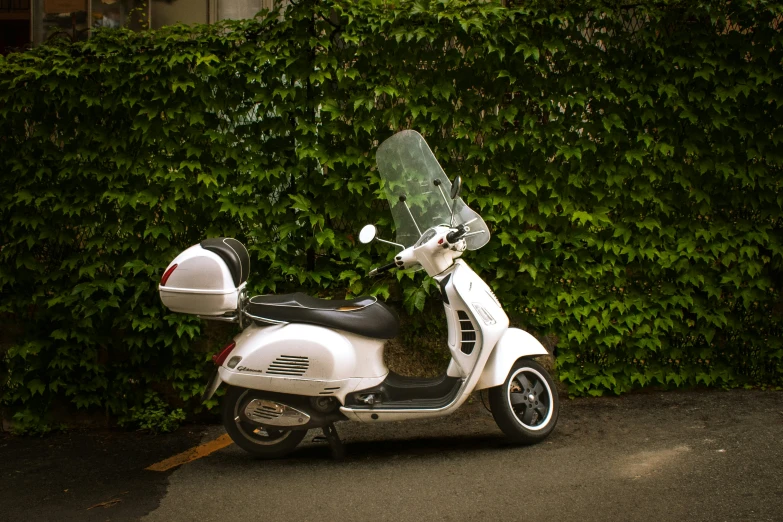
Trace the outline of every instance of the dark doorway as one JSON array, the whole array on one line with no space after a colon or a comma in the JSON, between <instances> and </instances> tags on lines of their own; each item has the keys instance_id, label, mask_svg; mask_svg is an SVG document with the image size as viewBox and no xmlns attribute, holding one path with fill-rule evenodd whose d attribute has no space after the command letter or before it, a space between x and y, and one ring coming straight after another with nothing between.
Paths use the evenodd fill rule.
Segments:
<instances>
[{"instance_id":1,"label":"dark doorway","mask_svg":"<svg viewBox=\"0 0 783 522\"><path fill-rule=\"evenodd\" d=\"M0 54L4 55L14 51L22 50L30 46L30 0L0 0Z\"/></svg>"}]
</instances>

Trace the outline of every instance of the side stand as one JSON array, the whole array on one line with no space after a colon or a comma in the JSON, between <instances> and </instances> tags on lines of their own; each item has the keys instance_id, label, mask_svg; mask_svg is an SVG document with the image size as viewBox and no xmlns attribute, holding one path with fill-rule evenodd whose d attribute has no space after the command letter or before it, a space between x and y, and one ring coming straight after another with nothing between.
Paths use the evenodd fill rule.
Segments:
<instances>
[{"instance_id":1,"label":"side stand","mask_svg":"<svg viewBox=\"0 0 783 522\"><path fill-rule=\"evenodd\" d=\"M345 449L343 444L333 423L331 423L322 428L323 434L327 440L331 448L332 456L335 460L343 460L345 457Z\"/></svg>"}]
</instances>

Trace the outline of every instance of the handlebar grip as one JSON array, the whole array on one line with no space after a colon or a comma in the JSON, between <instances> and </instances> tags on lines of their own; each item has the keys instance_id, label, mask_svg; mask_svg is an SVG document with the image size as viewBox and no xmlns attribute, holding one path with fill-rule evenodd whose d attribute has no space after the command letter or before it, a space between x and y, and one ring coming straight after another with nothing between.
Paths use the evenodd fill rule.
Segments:
<instances>
[{"instance_id":1,"label":"handlebar grip","mask_svg":"<svg viewBox=\"0 0 783 522\"><path fill-rule=\"evenodd\" d=\"M452 232L449 232L446 237L447 241L451 244L453 244L460 239L464 232L464 231L460 229L461 230L456 230Z\"/></svg>"},{"instance_id":2,"label":"handlebar grip","mask_svg":"<svg viewBox=\"0 0 783 522\"><path fill-rule=\"evenodd\" d=\"M389 270L393 268L396 268L397 266L395 262L392 262L387 264L380 267L374 269L370 271L369 276L374 276L378 274Z\"/></svg>"}]
</instances>

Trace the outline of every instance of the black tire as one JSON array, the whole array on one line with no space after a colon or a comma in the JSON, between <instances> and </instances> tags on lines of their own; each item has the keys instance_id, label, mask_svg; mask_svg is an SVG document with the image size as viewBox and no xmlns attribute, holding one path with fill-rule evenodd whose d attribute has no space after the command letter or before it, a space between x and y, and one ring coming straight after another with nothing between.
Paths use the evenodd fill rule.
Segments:
<instances>
[{"instance_id":1,"label":"black tire","mask_svg":"<svg viewBox=\"0 0 783 522\"><path fill-rule=\"evenodd\" d=\"M488 393L492 414L498 426L511 441L520 444L533 444L544 440L553 430L557 422L559 411L559 399L557 389L553 380L547 371L539 364L531 359L521 358L515 362L503 384L489 389Z\"/></svg>"},{"instance_id":2,"label":"black tire","mask_svg":"<svg viewBox=\"0 0 783 522\"><path fill-rule=\"evenodd\" d=\"M257 457L268 459L281 458L291 453L307 434L307 430L275 430L263 428L244 419L244 415L240 415L240 407L250 399L249 395L253 398L263 397L263 392L232 386L228 390L222 400L222 419L224 427L231 438L240 448Z\"/></svg>"}]
</instances>

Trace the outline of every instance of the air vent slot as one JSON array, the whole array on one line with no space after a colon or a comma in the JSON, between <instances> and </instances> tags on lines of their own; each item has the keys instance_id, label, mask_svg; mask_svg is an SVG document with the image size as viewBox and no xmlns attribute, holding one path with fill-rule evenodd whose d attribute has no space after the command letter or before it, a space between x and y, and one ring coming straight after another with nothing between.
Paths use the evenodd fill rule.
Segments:
<instances>
[{"instance_id":1,"label":"air vent slot","mask_svg":"<svg viewBox=\"0 0 783 522\"><path fill-rule=\"evenodd\" d=\"M501 307L500 303L496 296L492 290L488 288L487 291L488 294L492 299L498 307Z\"/></svg>"},{"instance_id":2,"label":"air vent slot","mask_svg":"<svg viewBox=\"0 0 783 522\"><path fill-rule=\"evenodd\" d=\"M340 389L339 385L338 387L328 387L324 388L324 391L318 393L321 395L329 395Z\"/></svg>"},{"instance_id":3,"label":"air vent slot","mask_svg":"<svg viewBox=\"0 0 783 522\"><path fill-rule=\"evenodd\" d=\"M309 359L306 357L297 356L281 355L270 364L267 370L267 374L276 375L283 375L300 376L304 374L309 367Z\"/></svg>"},{"instance_id":4,"label":"air vent slot","mask_svg":"<svg viewBox=\"0 0 783 522\"><path fill-rule=\"evenodd\" d=\"M467 355L470 355L474 349L477 338L476 330L468 315L463 311L458 311L458 315L461 332L461 351Z\"/></svg>"}]
</instances>

